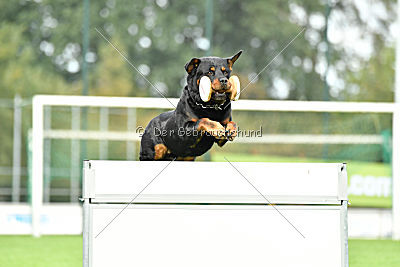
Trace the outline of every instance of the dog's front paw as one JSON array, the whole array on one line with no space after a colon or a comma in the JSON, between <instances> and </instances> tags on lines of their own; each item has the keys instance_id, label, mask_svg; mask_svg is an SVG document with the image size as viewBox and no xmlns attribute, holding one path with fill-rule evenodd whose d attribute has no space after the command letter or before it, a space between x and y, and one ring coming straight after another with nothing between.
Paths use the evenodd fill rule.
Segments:
<instances>
[{"instance_id":1,"label":"dog's front paw","mask_svg":"<svg viewBox=\"0 0 400 267\"><path fill-rule=\"evenodd\" d=\"M217 146L222 147L224 144L225 146L225 143L229 140L225 139L221 139L214 141L219 145Z\"/></svg>"},{"instance_id":2,"label":"dog's front paw","mask_svg":"<svg viewBox=\"0 0 400 267\"><path fill-rule=\"evenodd\" d=\"M205 132L208 134L209 134L219 140L222 139L226 139L226 130L224 126L220 123L215 121L213 121L207 118L203 118L199 120L198 125L198 130Z\"/></svg>"},{"instance_id":3,"label":"dog's front paw","mask_svg":"<svg viewBox=\"0 0 400 267\"><path fill-rule=\"evenodd\" d=\"M216 122L210 130L209 128L209 133L217 139L219 140L223 140L227 138L226 135L226 130L224 126L218 122Z\"/></svg>"},{"instance_id":4,"label":"dog's front paw","mask_svg":"<svg viewBox=\"0 0 400 267\"><path fill-rule=\"evenodd\" d=\"M235 122L231 121L227 123L226 128L226 136L229 141L233 141L234 139L237 135L237 126Z\"/></svg>"}]
</instances>

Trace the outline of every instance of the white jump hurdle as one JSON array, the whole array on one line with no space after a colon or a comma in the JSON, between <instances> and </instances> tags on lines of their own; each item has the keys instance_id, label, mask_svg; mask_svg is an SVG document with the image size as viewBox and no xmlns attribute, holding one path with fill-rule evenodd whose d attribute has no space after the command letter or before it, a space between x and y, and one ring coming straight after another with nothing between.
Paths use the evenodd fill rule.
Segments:
<instances>
[{"instance_id":1,"label":"white jump hurdle","mask_svg":"<svg viewBox=\"0 0 400 267\"><path fill-rule=\"evenodd\" d=\"M84 168L83 196L84 202L83 267L122 266L157 267L162 266L185 267L189 266L214 267L303 266L348 267L347 228L347 176L345 164L260 163L231 162L237 170L227 162L152 162L118 161L85 161Z\"/></svg>"}]
</instances>

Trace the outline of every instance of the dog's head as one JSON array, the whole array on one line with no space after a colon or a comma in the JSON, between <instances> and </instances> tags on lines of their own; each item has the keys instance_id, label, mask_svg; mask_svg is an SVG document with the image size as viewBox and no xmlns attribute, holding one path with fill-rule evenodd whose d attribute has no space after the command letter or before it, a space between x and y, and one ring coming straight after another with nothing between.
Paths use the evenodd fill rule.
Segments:
<instances>
[{"instance_id":1,"label":"dog's head","mask_svg":"<svg viewBox=\"0 0 400 267\"><path fill-rule=\"evenodd\" d=\"M188 74L187 81L190 96L197 102L209 102L212 104L218 104L223 103L227 100L237 100L240 93L240 83L238 77L231 74L233 65L243 51L240 51L232 57L226 58L213 57L193 58L184 66Z\"/></svg>"}]
</instances>

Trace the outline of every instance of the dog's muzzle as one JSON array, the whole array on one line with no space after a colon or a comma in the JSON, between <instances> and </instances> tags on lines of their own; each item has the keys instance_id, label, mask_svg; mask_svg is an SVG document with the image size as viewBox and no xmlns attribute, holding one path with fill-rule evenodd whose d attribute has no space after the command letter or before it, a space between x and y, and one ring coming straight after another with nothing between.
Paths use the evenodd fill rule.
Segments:
<instances>
[{"instance_id":1,"label":"dog's muzzle","mask_svg":"<svg viewBox=\"0 0 400 267\"><path fill-rule=\"evenodd\" d=\"M210 101L213 91L217 100L220 98L222 99L225 98L225 94L228 94L231 100L234 101L238 100L240 93L240 82L238 77L234 75L229 78L229 80L226 78L221 78L220 82L223 88L227 88L226 89L225 91L221 93L214 90L213 90L211 81L208 76L203 76L200 80L199 86L199 90L200 96L203 102L207 102Z\"/></svg>"}]
</instances>

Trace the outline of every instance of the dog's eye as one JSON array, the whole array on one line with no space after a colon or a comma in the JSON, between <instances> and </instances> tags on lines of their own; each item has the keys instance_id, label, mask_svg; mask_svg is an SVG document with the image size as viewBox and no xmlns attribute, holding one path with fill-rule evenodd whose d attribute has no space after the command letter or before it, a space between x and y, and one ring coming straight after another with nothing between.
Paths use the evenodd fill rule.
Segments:
<instances>
[{"instance_id":1,"label":"dog's eye","mask_svg":"<svg viewBox=\"0 0 400 267\"><path fill-rule=\"evenodd\" d=\"M207 73L210 75L214 75L215 72L211 70Z\"/></svg>"},{"instance_id":2,"label":"dog's eye","mask_svg":"<svg viewBox=\"0 0 400 267\"><path fill-rule=\"evenodd\" d=\"M224 76L228 76L228 72L226 70L224 71L223 72Z\"/></svg>"}]
</instances>

